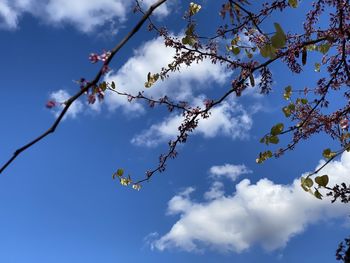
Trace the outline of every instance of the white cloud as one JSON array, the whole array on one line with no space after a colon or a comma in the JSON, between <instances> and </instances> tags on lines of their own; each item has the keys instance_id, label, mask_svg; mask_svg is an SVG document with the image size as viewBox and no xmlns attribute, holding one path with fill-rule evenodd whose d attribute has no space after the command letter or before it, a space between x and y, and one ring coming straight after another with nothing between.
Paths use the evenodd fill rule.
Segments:
<instances>
[{"instance_id":1,"label":"white cloud","mask_svg":"<svg viewBox=\"0 0 350 263\"><path fill-rule=\"evenodd\" d=\"M200 202L192 200L188 194L194 190L181 193L175 196L169 201L168 214L179 214L180 218L172 227L168 233L150 243L153 248L160 250L175 248L187 251L199 251L206 248L210 248L214 250L230 252L242 252L254 245L258 245L269 251L284 247L292 237L305 231L308 226L320 222L328 222L335 218L341 218L345 220L349 213L348 205L337 202L332 204L329 199L319 200L304 191L300 186L300 179L295 179L292 184L283 185L275 183L265 178L253 184L246 178L236 185L236 191L229 195L224 195L221 184L214 185L205 195L206 201ZM330 185L342 182L350 183L350 153L344 153L340 161L333 161L322 171L330 176ZM321 161L318 167L325 162Z\"/></svg>"},{"instance_id":2,"label":"white cloud","mask_svg":"<svg viewBox=\"0 0 350 263\"><path fill-rule=\"evenodd\" d=\"M134 55L116 72L110 74L104 79L108 82L115 81L118 91L136 95L142 90L147 97L158 98L165 96L165 95L175 101L186 101L193 105L202 105L204 100L200 93L209 88L215 83L221 85L227 81L230 75L224 66L217 64L213 64L208 60L193 64L189 67L183 66L180 72L171 73L169 78L163 82L159 80L155 85L148 89L144 87L148 72L155 73L160 72L161 68L172 62L175 54L173 49L165 46L162 38L157 38L146 42L140 47L134 51ZM233 139L240 138L247 138L247 131L249 131L252 125L251 115L241 106L232 100L228 102L224 102L212 110L210 118L201 121L195 133L211 139L219 134L227 136ZM141 145L151 147L175 138L178 134L178 129L183 118L180 114L173 114L133 137L132 143L136 145ZM104 101L111 112L119 108L128 115L138 115L144 113L145 109L141 101L134 100L130 103L125 96L120 96L109 91Z\"/></svg>"},{"instance_id":3,"label":"white cloud","mask_svg":"<svg viewBox=\"0 0 350 263\"><path fill-rule=\"evenodd\" d=\"M194 133L201 135L206 138L212 138L218 135L228 136L232 139L246 139L248 136L248 132L251 128L253 123L251 116L242 106L232 100L229 102L224 102L214 108L211 112L211 116L208 118L199 120L199 124ZM175 139L178 134L178 129L183 119L183 115L172 115L161 122L153 125L149 128L143 131L132 138L131 142L136 145L141 146L154 147L160 143L165 142L171 139Z\"/></svg>"},{"instance_id":4,"label":"white cloud","mask_svg":"<svg viewBox=\"0 0 350 263\"><path fill-rule=\"evenodd\" d=\"M93 31L99 27L108 24L112 24L114 27L116 20L121 25L126 19L127 15L132 13L131 8L134 4L134 0L50 0L0 0L0 26L4 28L13 29L17 28L19 23L19 18L26 13L30 14L38 18L47 23L55 25L55 26L67 23L84 32L89 32ZM169 4L167 3L157 9L155 15L163 17L169 14ZM145 3L147 7L154 3L156 0L146 0Z\"/></svg>"},{"instance_id":5,"label":"white cloud","mask_svg":"<svg viewBox=\"0 0 350 263\"><path fill-rule=\"evenodd\" d=\"M78 100L76 100L76 101L72 103L65 116L65 117L76 118L79 113L83 111L83 103ZM50 99L55 101L59 103L63 103L72 96L66 91L61 89L50 94ZM64 107L64 105L57 105L59 106L53 108L53 111L56 117L60 114L61 111Z\"/></svg>"},{"instance_id":6,"label":"white cloud","mask_svg":"<svg viewBox=\"0 0 350 263\"><path fill-rule=\"evenodd\" d=\"M233 181L235 181L240 175L252 173L253 172L244 165L245 164L240 165L226 164L218 166L212 166L209 171L212 177L215 178L226 177L232 180Z\"/></svg>"},{"instance_id":7,"label":"white cloud","mask_svg":"<svg viewBox=\"0 0 350 263\"><path fill-rule=\"evenodd\" d=\"M224 188L224 184L222 182L216 181L211 185L211 186L209 190L208 191L204 193L204 198L208 200L210 200L217 199L225 195L223 188Z\"/></svg>"},{"instance_id":8,"label":"white cloud","mask_svg":"<svg viewBox=\"0 0 350 263\"><path fill-rule=\"evenodd\" d=\"M58 24L62 22L66 22L75 26L83 32L89 32L97 27L116 19L123 21L125 18L130 1L110 0L100 0L96 1L84 0L50 0L45 7L45 12L48 16L49 22L53 22L54 24Z\"/></svg>"},{"instance_id":9,"label":"white cloud","mask_svg":"<svg viewBox=\"0 0 350 263\"><path fill-rule=\"evenodd\" d=\"M115 81L118 91L136 95L139 91L144 91L146 95L150 97L159 98L165 95L174 100L191 100L195 97L194 93L207 88L214 83L223 84L228 78L229 74L223 66L212 64L208 59L200 63L195 63L189 67L183 66L180 72L171 73L169 78L165 82L158 81L155 85L148 89L144 87L147 77L148 72L155 73L160 72L162 68L172 62L175 54L173 49L165 46L161 37L147 42L133 52L134 54L117 72L109 74L106 78L107 82ZM126 113L142 113L144 109L143 105L139 102L128 103L127 98L113 93L109 93L105 100L108 107L112 111L118 108L122 108Z\"/></svg>"},{"instance_id":10,"label":"white cloud","mask_svg":"<svg viewBox=\"0 0 350 263\"><path fill-rule=\"evenodd\" d=\"M0 1L0 25L2 28L6 28L12 29L16 28L18 20L18 13L13 11L9 5L8 1L6 0L2 1Z\"/></svg>"}]
</instances>

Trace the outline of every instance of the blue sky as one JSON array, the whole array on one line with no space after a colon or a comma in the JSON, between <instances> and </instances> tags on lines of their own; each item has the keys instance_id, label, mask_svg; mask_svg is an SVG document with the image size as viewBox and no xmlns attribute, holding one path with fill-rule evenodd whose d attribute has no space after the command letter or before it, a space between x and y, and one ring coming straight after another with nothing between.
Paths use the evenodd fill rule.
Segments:
<instances>
[{"instance_id":1,"label":"blue sky","mask_svg":"<svg viewBox=\"0 0 350 263\"><path fill-rule=\"evenodd\" d=\"M151 109L139 102L132 103L108 93L103 103L89 106L84 98L75 103L55 133L21 155L0 177L0 262L12 263L31 262L85 262L266 262L334 262L335 247L349 232L348 207L317 200L303 191L299 185L300 175L316 168L322 160L321 151L333 143L326 138L319 136L301 144L295 150L278 159L257 166L254 159L264 147L258 141L272 125L284 119L281 109L284 105L282 95L284 86L312 86L318 74L311 70L298 76L290 74L284 65L277 64L271 68L275 76L274 91L269 97L256 96L254 89L241 98L230 98L213 111L211 118L200 124L197 132L179 150L179 156L168 164L166 172L154 176L139 192L122 186L111 178L112 173L121 166L135 178L142 178L146 170L157 165L158 156L167 149L167 141L175 137L180 117L161 108ZM88 62L88 54L113 47L136 22L138 16L131 13L132 1L110 0L53 0L49 1L29 0L0 1L1 107L0 116L1 122L0 157L3 163L14 150L47 129L54 120L56 112L45 108L46 101L51 98L62 100L79 89L74 80L93 77L99 67ZM105 80L115 81L119 90L135 93L142 89L148 72L156 72L172 58L172 51L164 47L161 40L143 28L114 59L111 72ZM230 86L230 73L220 66L205 62L170 77L167 81L158 83L146 92L155 97L166 94L175 100L187 100L193 103L200 103L207 97L216 97ZM190 1L171 1L156 14L157 23L166 24L175 35L181 35L186 24L180 18ZM344 154L342 158L328 165L324 172L332 175L331 182L349 181L347 176L350 171L350 154ZM214 30L214 19L220 7L215 1L200 1L203 7L198 17L205 30ZM284 14L293 20L277 15L270 22L280 21L286 30L295 30L302 26L301 15L308 6L304 1L298 9Z\"/></svg>"}]
</instances>

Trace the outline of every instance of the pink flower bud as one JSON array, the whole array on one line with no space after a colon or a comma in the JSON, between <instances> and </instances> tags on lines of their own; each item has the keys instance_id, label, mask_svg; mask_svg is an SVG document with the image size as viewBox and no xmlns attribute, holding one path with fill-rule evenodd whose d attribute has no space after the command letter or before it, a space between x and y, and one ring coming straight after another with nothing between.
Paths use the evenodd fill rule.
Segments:
<instances>
[{"instance_id":1,"label":"pink flower bud","mask_svg":"<svg viewBox=\"0 0 350 263\"><path fill-rule=\"evenodd\" d=\"M99 60L99 56L95 53L91 53L89 56L89 61L90 59L91 63L97 63Z\"/></svg>"},{"instance_id":2,"label":"pink flower bud","mask_svg":"<svg viewBox=\"0 0 350 263\"><path fill-rule=\"evenodd\" d=\"M88 97L88 103L90 104L94 104L96 100L96 96L94 94L90 94Z\"/></svg>"},{"instance_id":3,"label":"pink flower bud","mask_svg":"<svg viewBox=\"0 0 350 263\"><path fill-rule=\"evenodd\" d=\"M108 51L104 51L103 54L101 54L99 58L102 62L106 62L109 57L111 54L112 53Z\"/></svg>"},{"instance_id":4,"label":"pink flower bud","mask_svg":"<svg viewBox=\"0 0 350 263\"><path fill-rule=\"evenodd\" d=\"M52 100L50 100L46 103L46 107L50 109L56 106L56 101Z\"/></svg>"},{"instance_id":5,"label":"pink flower bud","mask_svg":"<svg viewBox=\"0 0 350 263\"><path fill-rule=\"evenodd\" d=\"M339 123L341 129L348 129L349 125L349 123L348 119L342 119Z\"/></svg>"}]
</instances>

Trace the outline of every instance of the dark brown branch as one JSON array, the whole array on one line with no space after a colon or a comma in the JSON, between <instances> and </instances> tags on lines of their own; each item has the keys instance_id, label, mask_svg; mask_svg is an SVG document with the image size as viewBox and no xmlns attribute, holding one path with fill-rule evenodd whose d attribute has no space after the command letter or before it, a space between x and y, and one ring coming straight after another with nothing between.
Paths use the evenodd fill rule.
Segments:
<instances>
[{"instance_id":1,"label":"dark brown branch","mask_svg":"<svg viewBox=\"0 0 350 263\"><path fill-rule=\"evenodd\" d=\"M176 156L176 148L179 143L182 143L181 139L186 133L186 135L190 132L187 130L181 130L176 140L172 141L166 154L161 156L162 158L157 167L147 172L145 178L138 181L133 184L140 184L144 182L149 181L152 176L156 173L164 170L167 160L175 154ZM239 79L234 87L230 89L219 98L212 102L210 106L204 109L200 110L193 114L192 118L187 122L190 124L196 122L198 118L204 114L209 114L210 110L217 105L221 103L229 97L233 93L237 91L236 87L239 87L245 83L249 77L249 74L243 77L238 75L237 79ZM273 63L275 61L289 53L287 49L286 51L279 54L274 58L268 60L261 64L256 66L251 69L250 73L253 73L261 68L266 67ZM308 46L308 45L318 43L327 39L325 38L319 38L319 39L308 41L301 43L301 47ZM190 50L193 52L197 52L200 50Z\"/></svg>"},{"instance_id":2,"label":"dark brown branch","mask_svg":"<svg viewBox=\"0 0 350 263\"><path fill-rule=\"evenodd\" d=\"M148 18L153 12L154 10L167 1L168 0L159 0L154 4L147 10L139 21L129 33L112 49L110 55L93 80L78 92L67 100L63 109L51 127L45 132L36 138L20 148L15 151L13 155L0 169L0 174L24 151L40 141L48 135L54 132L67 112L72 103L76 100L91 88L97 84L103 74L103 67L109 64L118 51L136 34Z\"/></svg>"},{"instance_id":3,"label":"dark brown branch","mask_svg":"<svg viewBox=\"0 0 350 263\"><path fill-rule=\"evenodd\" d=\"M143 92L139 92L139 94L137 95L133 95L113 89L108 87L108 90L116 94L121 96L125 96L132 99L141 99L146 101L149 103L154 105L159 104L159 105L163 104L169 107L170 108L182 110L184 112L189 112L190 110L191 109L183 105L183 103L175 103L170 101L166 98L164 98L164 97L157 100L144 96Z\"/></svg>"}]
</instances>

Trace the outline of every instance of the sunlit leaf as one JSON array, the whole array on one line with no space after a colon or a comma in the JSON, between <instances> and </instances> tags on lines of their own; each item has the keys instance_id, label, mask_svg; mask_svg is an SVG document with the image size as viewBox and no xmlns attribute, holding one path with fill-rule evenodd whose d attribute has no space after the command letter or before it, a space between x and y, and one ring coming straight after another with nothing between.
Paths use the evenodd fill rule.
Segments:
<instances>
[{"instance_id":1,"label":"sunlit leaf","mask_svg":"<svg viewBox=\"0 0 350 263\"><path fill-rule=\"evenodd\" d=\"M306 192L310 192L310 188L313 186L313 182L311 178L308 177L304 178L306 177L301 177L301 186Z\"/></svg>"},{"instance_id":2,"label":"sunlit leaf","mask_svg":"<svg viewBox=\"0 0 350 263\"><path fill-rule=\"evenodd\" d=\"M150 88L158 79L159 78L159 74L151 74L151 72L149 72L147 76L147 82L145 82L145 86L146 88Z\"/></svg>"},{"instance_id":3,"label":"sunlit leaf","mask_svg":"<svg viewBox=\"0 0 350 263\"><path fill-rule=\"evenodd\" d=\"M331 44L329 43L324 43L326 44L322 44L317 47L317 50L323 54L326 54L329 50L331 46Z\"/></svg>"},{"instance_id":4,"label":"sunlit leaf","mask_svg":"<svg viewBox=\"0 0 350 263\"><path fill-rule=\"evenodd\" d=\"M201 5L191 2L190 5L189 9L190 15L194 15L200 11L201 7Z\"/></svg>"},{"instance_id":5,"label":"sunlit leaf","mask_svg":"<svg viewBox=\"0 0 350 263\"><path fill-rule=\"evenodd\" d=\"M323 175L321 176L317 176L315 179L315 181L319 186L326 187L329 181L329 179L328 175Z\"/></svg>"},{"instance_id":6,"label":"sunlit leaf","mask_svg":"<svg viewBox=\"0 0 350 263\"><path fill-rule=\"evenodd\" d=\"M284 129L284 125L283 123L279 123L277 124L271 128L271 132L270 130L271 135L275 136L280 134L283 130Z\"/></svg>"},{"instance_id":7,"label":"sunlit leaf","mask_svg":"<svg viewBox=\"0 0 350 263\"><path fill-rule=\"evenodd\" d=\"M282 28L278 23L274 23L274 26L276 31L275 35L271 37L271 42L273 47L277 48L281 48L285 46L286 42L286 36Z\"/></svg>"},{"instance_id":8,"label":"sunlit leaf","mask_svg":"<svg viewBox=\"0 0 350 263\"><path fill-rule=\"evenodd\" d=\"M287 100L289 100L292 94L292 88L290 85L285 88L285 93L284 91L283 97Z\"/></svg>"},{"instance_id":9,"label":"sunlit leaf","mask_svg":"<svg viewBox=\"0 0 350 263\"><path fill-rule=\"evenodd\" d=\"M275 47L271 46L273 45L268 44L260 48L260 53L263 57L267 58L268 57L272 59L276 57L276 51Z\"/></svg>"},{"instance_id":10,"label":"sunlit leaf","mask_svg":"<svg viewBox=\"0 0 350 263\"><path fill-rule=\"evenodd\" d=\"M123 176L124 172L124 170L122 169L118 169L116 173L119 177Z\"/></svg>"},{"instance_id":11,"label":"sunlit leaf","mask_svg":"<svg viewBox=\"0 0 350 263\"><path fill-rule=\"evenodd\" d=\"M289 5L294 8L297 8L298 6L298 0L288 0Z\"/></svg>"},{"instance_id":12,"label":"sunlit leaf","mask_svg":"<svg viewBox=\"0 0 350 263\"><path fill-rule=\"evenodd\" d=\"M280 143L279 142L279 140L278 136L270 136L268 139L269 143L276 144Z\"/></svg>"},{"instance_id":13,"label":"sunlit leaf","mask_svg":"<svg viewBox=\"0 0 350 263\"><path fill-rule=\"evenodd\" d=\"M323 157L327 159L333 158L336 154L337 153L330 151L332 150L328 148L324 150L323 153Z\"/></svg>"},{"instance_id":14,"label":"sunlit leaf","mask_svg":"<svg viewBox=\"0 0 350 263\"><path fill-rule=\"evenodd\" d=\"M319 199L322 200L322 194L316 189L315 193L314 191L314 196Z\"/></svg>"},{"instance_id":15,"label":"sunlit leaf","mask_svg":"<svg viewBox=\"0 0 350 263\"><path fill-rule=\"evenodd\" d=\"M258 158L256 160L257 163L260 164L262 163L273 156L272 152L269 149L268 151L262 152L260 153Z\"/></svg>"},{"instance_id":16,"label":"sunlit leaf","mask_svg":"<svg viewBox=\"0 0 350 263\"><path fill-rule=\"evenodd\" d=\"M314 68L315 72L320 72L320 70L321 64L319 63L315 63L315 70Z\"/></svg>"}]
</instances>

